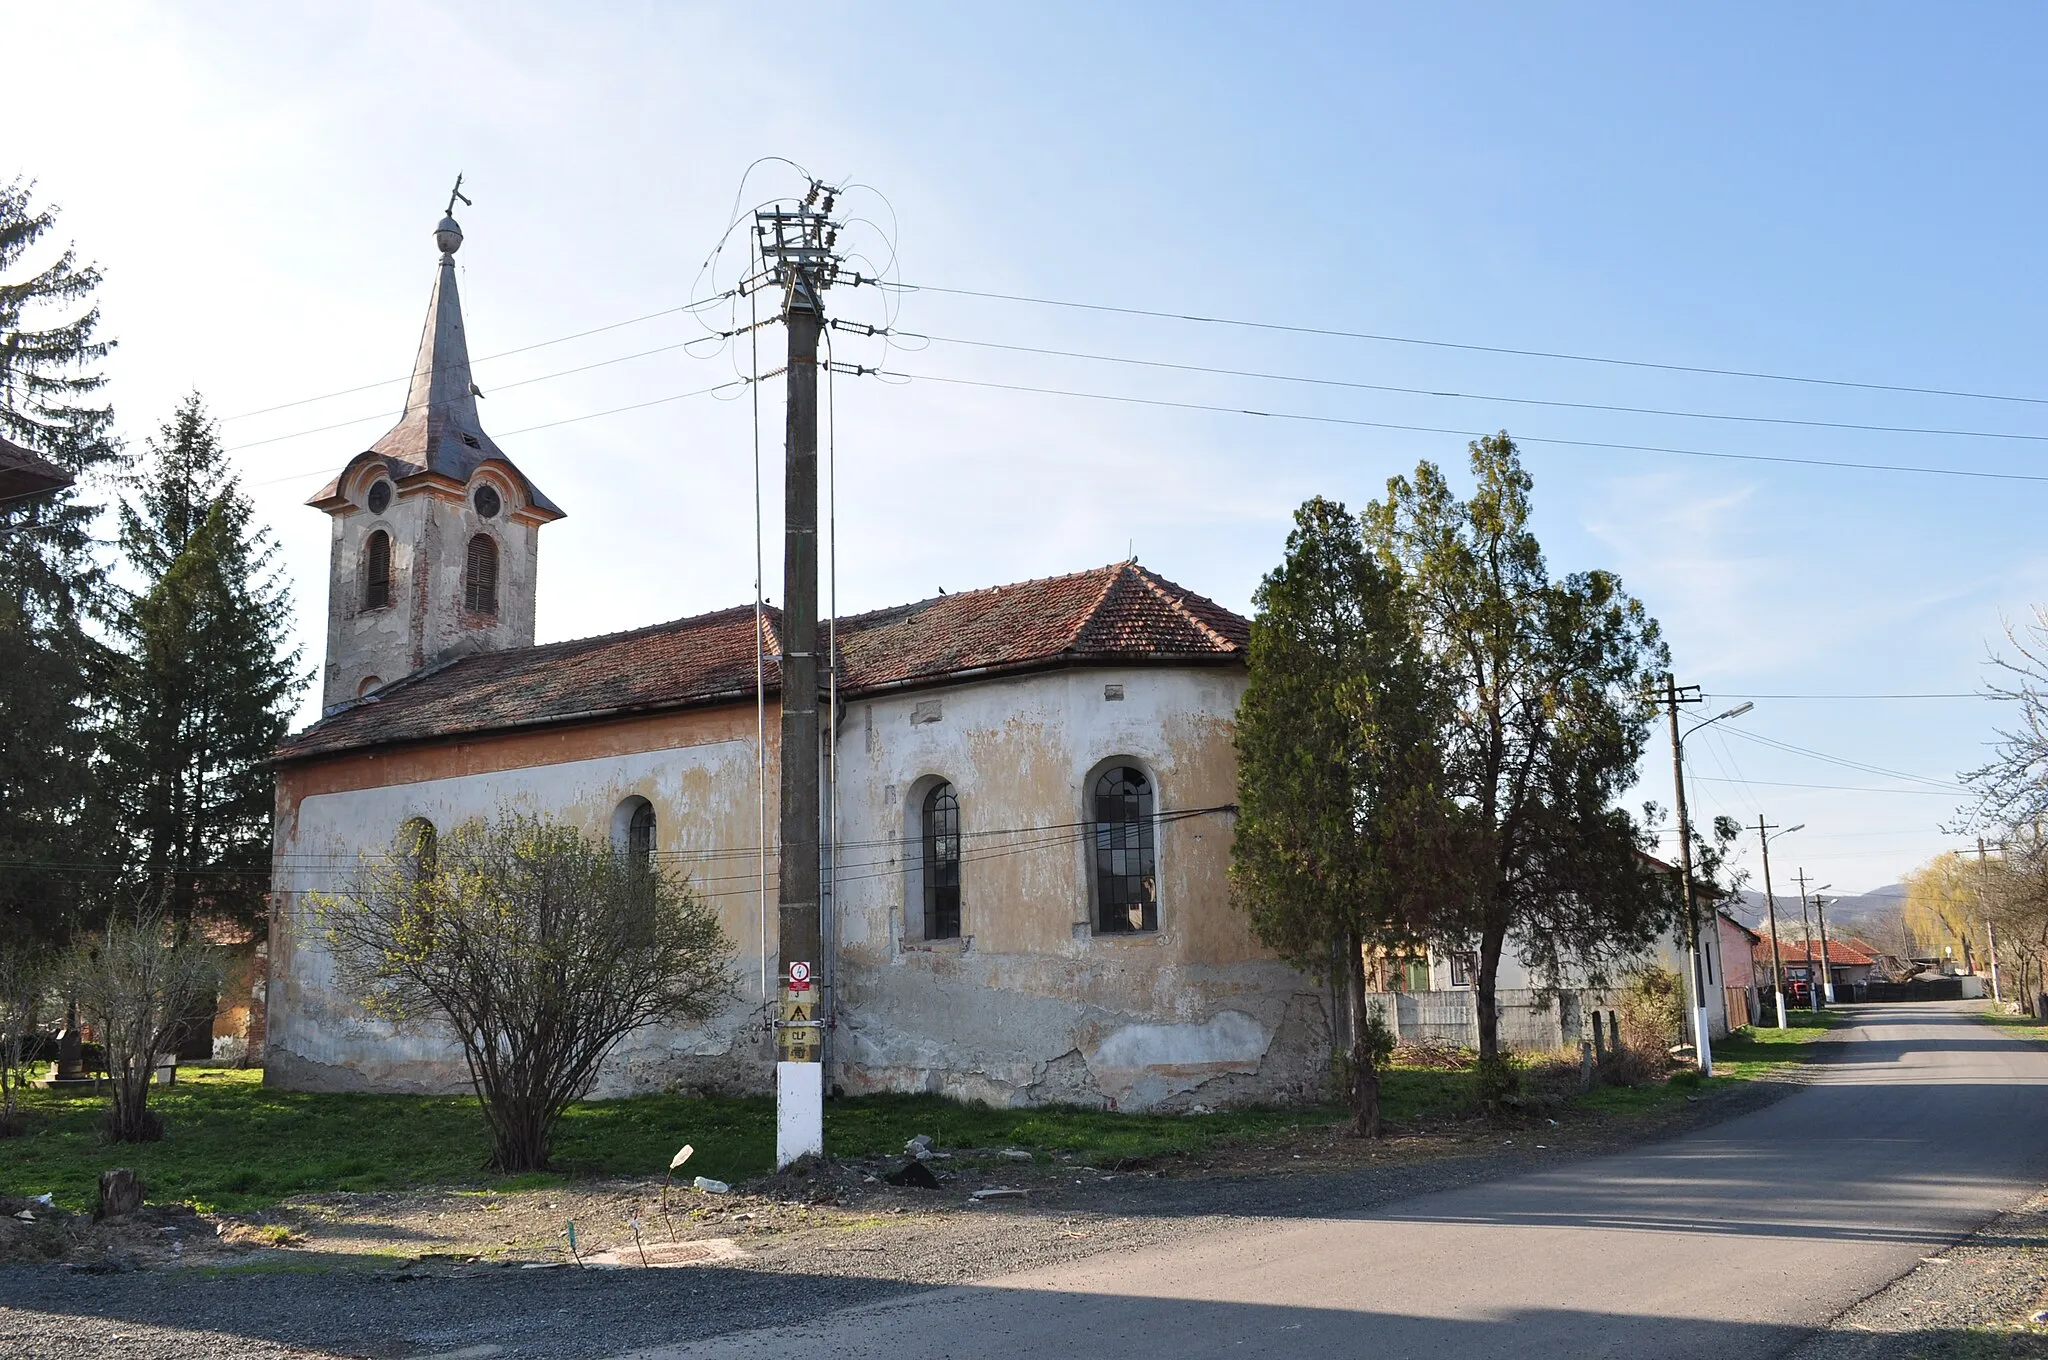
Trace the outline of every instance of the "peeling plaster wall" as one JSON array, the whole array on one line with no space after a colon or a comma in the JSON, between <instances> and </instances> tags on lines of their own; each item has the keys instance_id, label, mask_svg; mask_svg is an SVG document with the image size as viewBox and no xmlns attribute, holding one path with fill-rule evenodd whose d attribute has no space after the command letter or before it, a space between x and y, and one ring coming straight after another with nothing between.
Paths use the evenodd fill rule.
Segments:
<instances>
[{"instance_id":1,"label":"peeling plaster wall","mask_svg":"<svg viewBox=\"0 0 2048 1360\"><path fill-rule=\"evenodd\" d=\"M1170 1110L1314 1098L1327 1075L1327 1023L1319 990L1260 949L1226 892L1232 817L1220 811L1159 824L1156 834L1160 930L1151 934L1097 936L1092 929L1091 866L1086 834L1092 778L1107 762L1129 760L1149 772L1160 814L1235 802L1232 720L1245 677L1237 668L1135 668L1051 672L854 701L840 711L835 1000L829 1079L849 1092L926 1091L1001 1105L1048 1103ZM605 1066L600 1095L684 1085L743 1091L767 1086L772 1056L757 1024L761 933L751 858L729 852L757 844L752 705L335 758L280 773L268 1081L316 1089L457 1090L468 1080L458 1050L439 1035L402 1034L365 1017L337 992L304 895L330 883L322 856L386 852L404 821L420 815L443 827L511 805L566 819L604 835L621 800L636 793L654 804L661 850L727 853L692 866L738 948L735 1003L701 1032L652 1031L635 1037ZM908 799L941 777L955 786L964 836L961 940L925 942L913 863L920 850ZM777 949L772 900L766 942L771 970ZM769 826L776 781L771 737Z\"/></svg>"},{"instance_id":2,"label":"peeling plaster wall","mask_svg":"<svg viewBox=\"0 0 2048 1360\"><path fill-rule=\"evenodd\" d=\"M1153 778L1156 812L1216 807L1236 800L1232 723L1245 675L1234 667L1068 670L849 703L839 725L841 863L836 926L840 949L834 1077L849 1091L927 1091L1007 1105L1060 1101L1139 1110L1311 1098L1326 1073L1326 1019L1314 985L1261 950L1226 893L1232 817L1221 812L1163 823L1156 829L1160 929L1151 935L1097 935L1092 928L1091 867L1086 832L1093 774L1119 757L1135 762ZM923 941L916 798L938 778L953 784L964 841L960 941Z\"/></svg>"},{"instance_id":3,"label":"peeling plaster wall","mask_svg":"<svg viewBox=\"0 0 2048 1360\"><path fill-rule=\"evenodd\" d=\"M772 1055L758 1024L762 943L750 857L731 858L731 849L758 845L753 712L731 710L476 741L385 756L362 755L285 769L278 783L266 1083L294 1089L417 1091L466 1091L469 1077L458 1047L439 1031L403 1032L367 1016L335 987L334 964L322 941L309 894L337 886L340 867L359 854L387 854L404 822L421 816L443 829L508 808L541 813L608 837L618 804L632 795L646 798L657 808L657 848L690 873L718 908L721 925L734 946L735 996L723 1013L697 1031L650 1030L631 1037L608 1060L594 1094L608 1096L681 1086L734 1092L767 1089ZM777 946L771 913L766 946L771 966ZM767 816L774 825L772 771Z\"/></svg>"},{"instance_id":4,"label":"peeling plaster wall","mask_svg":"<svg viewBox=\"0 0 2048 1360\"><path fill-rule=\"evenodd\" d=\"M491 463L477 469L466 486L421 479L397 492L383 515L371 514L366 505L371 485L390 476L382 463L370 463L352 473L346 491L351 504L332 513L328 629L322 707L354 701L366 680L387 684L449 654L530 646L534 639L538 529L513 478ZM464 609L464 573L468 541L481 531L498 543L498 608L494 615ZM369 536L381 529L391 540L391 604L373 609L364 609L364 560ZM487 520L476 512L473 492L486 483L499 492L502 510Z\"/></svg>"}]
</instances>

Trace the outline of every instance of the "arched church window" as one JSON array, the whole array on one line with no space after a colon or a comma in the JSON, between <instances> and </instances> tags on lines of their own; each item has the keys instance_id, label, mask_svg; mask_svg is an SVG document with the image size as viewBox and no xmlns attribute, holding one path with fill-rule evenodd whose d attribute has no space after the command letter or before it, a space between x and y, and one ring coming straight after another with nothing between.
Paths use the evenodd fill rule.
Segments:
<instances>
[{"instance_id":1,"label":"arched church window","mask_svg":"<svg viewBox=\"0 0 2048 1360\"><path fill-rule=\"evenodd\" d=\"M488 534L477 534L470 539L467 550L464 577L465 607L472 612L494 614L498 607L498 551L496 543Z\"/></svg>"},{"instance_id":2,"label":"arched church window","mask_svg":"<svg viewBox=\"0 0 2048 1360\"><path fill-rule=\"evenodd\" d=\"M494 487L488 484L478 485L473 495L473 503L478 515L485 519L495 518L502 508L500 495Z\"/></svg>"},{"instance_id":3,"label":"arched church window","mask_svg":"<svg viewBox=\"0 0 2048 1360\"><path fill-rule=\"evenodd\" d=\"M407 820L401 827L396 847L398 856L408 875L416 881L422 881L433 876L438 869L438 838L435 826L425 818L416 817Z\"/></svg>"},{"instance_id":4,"label":"arched church window","mask_svg":"<svg viewBox=\"0 0 2048 1360\"><path fill-rule=\"evenodd\" d=\"M924 938L930 940L959 938L961 934L961 857L960 818L957 797L951 784L942 782L932 787L925 796L921 816L922 844L922 876L925 918Z\"/></svg>"},{"instance_id":5,"label":"arched church window","mask_svg":"<svg viewBox=\"0 0 2048 1360\"><path fill-rule=\"evenodd\" d=\"M382 514L389 507L392 497L392 488L389 482L380 479L371 486L366 499L368 508L372 514Z\"/></svg>"},{"instance_id":6,"label":"arched church window","mask_svg":"<svg viewBox=\"0 0 2048 1360\"><path fill-rule=\"evenodd\" d=\"M1093 837L1098 933L1126 933L1158 930L1156 859L1153 819L1153 788L1144 772L1132 766L1114 766L1098 776L1093 790Z\"/></svg>"},{"instance_id":7,"label":"arched church window","mask_svg":"<svg viewBox=\"0 0 2048 1360\"><path fill-rule=\"evenodd\" d=\"M652 871L656 837L656 813L651 803L641 799L629 817L626 848L629 862L636 874L645 875Z\"/></svg>"},{"instance_id":8,"label":"arched church window","mask_svg":"<svg viewBox=\"0 0 2048 1360\"><path fill-rule=\"evenodd\" d=\"M391 547L389 534L380 528L369 535L365 545L362 598L364 609L381 609L389 606L392 601Z\"/></svg>"}]
</instances>

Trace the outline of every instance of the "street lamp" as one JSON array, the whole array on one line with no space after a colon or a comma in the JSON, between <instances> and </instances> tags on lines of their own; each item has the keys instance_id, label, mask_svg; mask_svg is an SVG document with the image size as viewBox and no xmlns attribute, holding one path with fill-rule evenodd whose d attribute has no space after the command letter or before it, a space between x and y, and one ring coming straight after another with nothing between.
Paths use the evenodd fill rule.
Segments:
<instances>
[{"instance_id":1,"label":"street lamp","mask_svg":"<svg viewBox=\"0 0 2048 1360\"><path fill-rule=\"evenodd\" d=\"M1681 734L1678 729L1676 696L1673 692L1670 706L1683 894L1687 917L1688 949L1694 996L1696 1050L1699 1071L1706 1076L1712 1076L1711 1043L1699 922L1693 878L1689 823L1684 783L1682 748L1686 738L1712 724L1746 714L1754 708L1754 702L1745 702L1694 725ZM1675 683L1667 678L1667 692L1675 691Z\"/></svg>"},{"instance_id":2,"label":"street lamp","mask_svg":"<svg viewBox=\"0 0 2048 1360\"><path fill-rule=\"evenodd\" d=\"M1803 829L1804 823L1769 834L1761 812L1759 818L1759 831L1771 934L1774 998L1778 1027L1783 1030L1788 1028L1781 957L1775 913L1775 901L1771 881L1769 857L1769 844L1772 839L1788 835Z\"/></svg>"}]
</instances>

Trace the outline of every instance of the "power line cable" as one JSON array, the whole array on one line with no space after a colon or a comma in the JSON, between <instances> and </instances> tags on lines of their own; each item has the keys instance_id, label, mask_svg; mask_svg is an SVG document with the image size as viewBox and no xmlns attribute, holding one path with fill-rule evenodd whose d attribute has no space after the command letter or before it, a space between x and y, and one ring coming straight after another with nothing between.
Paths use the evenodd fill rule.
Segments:
<instances>
[{"instance_id":1,"label":"power line cable","mask_svg":"<svg viewBox=\"0 0 2048 1360\"><path fill-rule=\"evenodd\" d=\"M949 287L884 282L879 286L900 291L936 293L1041 306L1334 338L1672 372L1862 390L2048 406L2048 398L1734 369L1440 340L1138 308Z\"/></svg>"},{"instance_id":2,"label":"power line cable","mask_svg":"<svg viewBox=\"0 0 2048 1360\"><path fill-rule=\"evenodd\" d=\"M2035 442L2048 442L2048 434L1875 424L1635 406L1474 393L1211 366L1117 355L1031 346L911 332L898 334L950 345L1217 376L1446 399L1699 420L1763 424L1860 432Z\"/></svg>"},{"instance_id":3,"label":"power line cable","mask_svg":"<svg viewBox=\"0 0 2048 1360\"><path fill-rule=\"evenodd\" d=\"M1162 408L1249 416L1259 418L1361 428L1446 435L1471 439L1488 437L1497 432L1450 428L1183 401L890 370L882 372L881 377ZM1721 460L2032 483L2048 483L2048 474L2030 474L1733 452L1516 434L1515 442L1608 451L1653 453Z\"/></svg>"},{"instance_id":4,"label":"power line cable","mask_svg":"<svg viewBox=\"0 0 2048 1360\"><path fill-rule=\"evenodd\" d=\"M1959 793L1968 791L1953 781L1924 777L1803 747L1736 727L1722 728L1723 733L1772 748L1871 774L1933 786L1948 792Z\"/></svg>"},{"instance_id":5,"label":"power line cable","mask_svg":"<svg viewBox=\"0 0 2048 1360\"><path fill-rule=\"evenodd\" d=\"M734 294L722 293L699 301L668 308L580 331L485 355L471 360L472 366L598 334L670 315L697 310L723 300ZM222 424L389 386L402 382L411 383L423 370L416 369L407 374L218 418Z\"/></svg>"}]
</instances>

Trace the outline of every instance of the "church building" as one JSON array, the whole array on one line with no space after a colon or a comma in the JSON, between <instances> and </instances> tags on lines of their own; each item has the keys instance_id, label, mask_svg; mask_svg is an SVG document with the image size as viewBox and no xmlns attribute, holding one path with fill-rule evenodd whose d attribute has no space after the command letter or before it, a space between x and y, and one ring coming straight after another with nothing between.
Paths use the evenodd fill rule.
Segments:
<instances>
[{"instance_id":1,"label":"church building","mask_svg":"<svg viewBox=\"0 0 2048 1360\"><path fill-rule=\"evenodd\" d=\"M837 692L824 735L833 776L823 821L827 1089L937 1093L1003 1105L1042 1103L1166 1110L1312 1098L1327 1072L1327 1016L1320 988L1261 949L1226 890L1236 788L1232 721L1246 682L1247 621L1131 561L950 595L838 620ZM390 855L409 825L446 828L512 807L569 823L692 878L736 948L732 1002L700 1029L641 1031L610 1058L594 1093L770 1090L777 907L763 829L776 826L779 616L747 605L610 635L534 644L539 532L564 513L481 428L452 261L463 235L444 217L438 271L403 417L309 502L332 521L323 717L279 748L265 1080L288 1089L455 1091L469 1084L459 1049L441 1034L393 1030L341 993L308 900L360 857Z\"/></svg>"}]
</instances>

